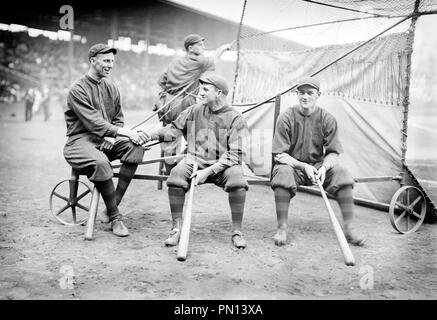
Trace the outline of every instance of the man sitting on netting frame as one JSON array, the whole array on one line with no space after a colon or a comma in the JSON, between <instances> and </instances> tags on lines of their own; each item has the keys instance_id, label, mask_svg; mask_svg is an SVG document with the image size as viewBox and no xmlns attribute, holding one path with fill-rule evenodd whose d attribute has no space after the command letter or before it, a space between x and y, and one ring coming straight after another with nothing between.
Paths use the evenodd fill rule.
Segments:
<instances>
[{"instance_id":1,"label":"man sitting on netting frame","mask_svg":"<svg viewBox=\"0 0 437 320\"><path fill-rule=\"evenodd\" d=\"M64 157L73 169L87 175L88 179L93 182L103 198L106 208L101 215L111 222L111 227L114 234L121 237L128 236L129 232L123 222L118 206L130 183L144 154L143 144L146 137L141 131L133 130L124 127L124 117L120 102L120 93L117 87L107 78L110 74L114 64L116 49L100 43L92 46L88 51L89 71L72 85L68 93L65 117L68 138L64 148ZM115 190L112 179L113 171L110 161L118 159L122 162L117 187Z\"/></svg>"},{"instance_id":2,"label":"man sitting on netting frame","mask_svg":"<svg viewBox=\"0 0 437 320\"><path fill-rule=\"evenodd\" d=\"M242 224L246 194L248 184L243 174L242 161L244 154L243 145L248 133L247 125L241 113L230 107L227 101L228 87L224 78L218 75L214 74L200 78L201 86L199 95L200 101L184 111L172 122L166 126L148 134L150 140L171 141L179 132L183 133L188 144L187 149L188 155L179 162L171 171L167 181L169 199L173 225L169 236L165 241L166 246L174 246L179 243L185 194L190 188L190 179L197 178L196 184L211 182L224 189L229 195L229 201L232 217L232 229L231 238L233 245L237 248L245 248L246 244L242 232ZM196 161L199 170L193 174L193 161Z\"/></svg>"}]
</instances>

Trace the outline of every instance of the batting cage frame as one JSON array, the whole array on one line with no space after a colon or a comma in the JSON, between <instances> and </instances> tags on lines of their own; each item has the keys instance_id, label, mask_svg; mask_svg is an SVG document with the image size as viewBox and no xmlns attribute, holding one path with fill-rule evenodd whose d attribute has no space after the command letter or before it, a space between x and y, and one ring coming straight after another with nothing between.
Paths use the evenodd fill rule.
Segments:
<instances>
[{"instance_id":1,"label":"batting cage frame","mask_svg":"<svg viewBox=\"0 0 437 320\"><path fill-rule=\"evenodd\" d=\"M357 183L380 182L395 181L399 182L401 192L406 192L410 189L409 184L413 185L416 190L418 195L426 205L426 209L420 206L421 215L427 213L433 217L437 215L437 208L408 167L406 162L408 121L408 115L410 103L410 93L411 71L412 56L416 25L417 20L420 16L437 14L437 10L420 11L421 0L414 0L414 8L412 12L408 14L399 14L393 15L372 13L318 1L304 0L302 1L318 5L327 6L338 9L370 14L370 17L354 18L317 23L265 32L256 34L242 35L242 26L246 10L247 0L245 0L240 25L237 41L237 48L240 48L240 41L245 38L274 33L280 31L319 26L344 22L357 21L366 19L387 18L402 18L367 40L358 44L354 47L346 52L310 74L308 76L316 76L359 49L370 43L407 20L411 20L407 37L406 73L404 90L405 94L401 103L403 116L401 134L401 156L402 172L395 176L379 176L359 177L353 178ZM273 127L275 130L276 120L280 112L280 100L283 95L297 88L295 83L284 90L265 99L260 102L249 104L240 104L240 106L251 106L241 113L246 113L259 107L265 104L275 102L274 119ZM356 204L386 211L390 213L392 224L395 229L402 233L408 233L409 230L403 231L398 228L393 216L397 208L397 204L393 198L390 204L354 197L354 201ZM233 101L235 101L235 90L238 77L237 75L240 62L240 55L238 52L236 64L236 75L234 81L234 88ZM315 188L302 186L297 189L311 193L321 195ZM415 211L410 207L405 207L409 213ZM419 216L419 223L423 223L424 217ZM403 198L397 192L393 197ZM414 232L418 228L413 228Z\"/></svg>"}]
</instances>

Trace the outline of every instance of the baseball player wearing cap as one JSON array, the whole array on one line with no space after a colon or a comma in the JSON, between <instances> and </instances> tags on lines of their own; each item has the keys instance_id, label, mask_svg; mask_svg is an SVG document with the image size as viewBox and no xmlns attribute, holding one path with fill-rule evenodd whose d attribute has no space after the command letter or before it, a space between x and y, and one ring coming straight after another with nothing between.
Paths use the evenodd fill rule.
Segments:
<instances>
[{"instance_id":1,"label":"baseball player wearing cap","mask_svg":"<svg viewBox=\"0 0 437 320\"><path fill-rule=\"evenodd\" d=\"M338 155L343 152L342 146L339 140L337 121L330 113L316 105L318 99L320 95L320 83L315 77L308 77L300 80L297 86L297 96L300 104L289 108L278 116L273 142L272 151L275 162L272 172L271 181L271 186L274 191L278 228L274 238L275 244L279 246L284 245L287 239L288 212L291 198L295 195L298 185L311 185L316 183L316 179L320 179L326 191L335 196L341 210L343 218L343 226L347 240L352 244L360 246L364 244L365 239L352 231L353 209L353 199L352 190L354 183L353 178L346 168L337 163Z\"/></svg>"},{"instance_id":2,"label":"baseball player wearing cap","mask_svg":"<svg viewBox=\"0 0 437 320\"><path fill-rule=\"evenodd\" d=\"M115 54L117 50L104 44L96 44L90 48L88 57L90 64L89 71L72 85L68 93L65 115L68 139L64 147L64 156L67 162L75 169L88 176L89 180L93 182L101 194L106 206L106 213L109 219L114 234L120 236L127 236L129 233L122 221L122 216L119 211L118 206L137 168L138 163L142 161L144 150L140 144L144 143L146 137L143 133L124 128L124 118L120 103L120 94L118 89L112 82L107 79L113 67ZM119 178L116 191L112 180L113 172L110 162L115 159L120 159L122 165L119 172Z\"/></svg>"},{"instance_id":3,"label":"baseball player wearing cap","mask_svg":"<svg viewBox=\"0 0 437 320\"><path fill-rule=\"evenodd\" d=\"M199 95L200 101L182 112L174 121L165 127L148 134L150 140L169 141L181 131L188 142L187 157L183 158L171 171L167 181L169 199L173 225L170 235L164 243L168 246L178 245L179 240L185 194L189 190L191 178L195 178L197 184L212 182L221 187L228 193L232 217L232 244L238 248L246 248L246 243L241 232L246 193L248 186L243 174L242 161L244 154L243 143L248 134L247 125L241 114L234 109L230 107L226 99L229 90L225 80L220 76L213 74L200 79L201 87ZM197 161L199 170L193 175L193 161Z\"/></svg>"},{"instance_id":4,"label":"baseball player wearing cap","mask_svg":"<svg viewBox=\"0 0 437 320\"><path fill-rule=\"evenodd\" d=\"M204 56L205 46L204 44L205 38L197 34L190 34L184 38L184 47L186 51L186 55L171 62L166 71L161 74L158 83L162 90L159 94L159 101L155 106L155 110L164 105L169 101L188 85L189 85L185 92L176 98L165 108L159 113L159 117L163 116L162 122L164 126L176 119L179 114L189 106L193 105L196 101L199 85L199 79L204 72L214 70L216 62L223 53L231 48L232 43L225 44L216 49L212 56ZM173 142L161 143L161 147L166 157L178 153L181 143L181 138L179 135ZM168 173L174 163L171 161L166 161L166 169Z\"/></svg>"}]
</instances>

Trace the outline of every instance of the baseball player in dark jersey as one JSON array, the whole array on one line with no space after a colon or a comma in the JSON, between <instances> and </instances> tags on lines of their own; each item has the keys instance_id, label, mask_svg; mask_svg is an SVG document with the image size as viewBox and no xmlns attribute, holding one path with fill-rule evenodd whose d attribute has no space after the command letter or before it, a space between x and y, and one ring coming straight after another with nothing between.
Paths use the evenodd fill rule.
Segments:
<instances>
[{"instance_id":1,"label":"baseball player in dark jersey","mask_svg":"<svg viewBox=\"0 0 437 320\"><path fill-rule=\"evenodd\" d=\"M352 228L353 212L353 198L352 191L354 183L353 178L346 168L337 163L338 155L343 152L342 146L339 140L337 123L335 118L325 110L315 105L320 95L320 84L317 78L308 77L300 80L297 86L297 94L300 104L289 108L278 117L273 142L272 151L275 162L272 172L271 181L271 186L274 191L278 226L277 232L274 237L275 244L279 246L285 244L287 236L288 211L291 198L295 195L298 185L311 185L316 183L316 179L320 179L326 191L335 196L341 210L343 218L343 228L347 239L351 244L360 246L364 244L365 239L354 232Z\"/></svg>"},{"instance_id":2,"label":"baseball player in dark jersey","mask_svg":"<svg viewBox=\"0 0 437 320\"><path fill-rule=\"evenodd\" d=\"M180 95L176 98L165 108L159 114L159 118L164 114L162 121L164 126L176 119L179 114L189 106L193 105L196 101L196 96L199 90L199 78L207 71L211 71L215 70L215 65L221 55L227 50L231 49L232 43L225 44L216 49L212 56L204 56L205 46L204 44L205 38L197 34L189 34L184 40L185 55L172 61L164 73L162 73L158 81L158 84L162 90L159 94L159 101L155 106L156 109L164 105L173 98L188 85L190 86ZM164 156L170 156L179 153L181 142L181 137L177 136L174 141L161 143L161 148L164 152ZM168 174L174 164L172 160L165 161Z\"/></svg>"},{"instance_id":3,"label":"baseball player in dark jersey","mask_svg":"<svg viewBox=\"0 0 437 320\"><path fill-rule=\"evenodd\" d=\"M231 239L234 246L238 248L246 248L246 243L241 232L246 193L248 186L243 174L242 161L244 154L243 146L248 133L247 125L241 114L229 105L226 99L229 90L225 80L220 76L213 74L200 78L202 84L199 95L200 101L182 112L175 120L165 127L148 134L151 140L171 141L177 134L181 133L185 136L188 143L187 153L196 157L188 156L179 162L171 171L167 181L169 199L173 225L170 235L164 243L168 246L178 245L179 240L185 194L189 190L191 178L195 178L197 184L211 182L223 188L229 195L229 201L232 217L232 229ZM199 170L193 175L193 161L197 161Z\"/></svg>"},{"instance_id":4,"label":"baseball player in dark jersey","mask_svg":"<svg viewBox=\"0 0 437 320\"><path fill-rule=\"evenodd\" d=\"M122 216L119 211L118 206L137 168L138 164L142 161L144 150L142 146L146 137L143 133L124 128L124 119L121 107L119 90L111 81L107 79L114 65L114 57L117 50L104 44L96 44L90 48L88 56L90 64L89 71L72 85L69 91L67 101L67 108L65 115L68 139L64 147L64 156L66 160L73 168L86 175L95 185L100 192L106 206L106 213L111 223L113 233L118 236L126 236L130 233L122 221ZM122 165L119 172L119 178L116 191L112 180L113 172L110 161L120 159Z\"/></svg>"}]
</instances>

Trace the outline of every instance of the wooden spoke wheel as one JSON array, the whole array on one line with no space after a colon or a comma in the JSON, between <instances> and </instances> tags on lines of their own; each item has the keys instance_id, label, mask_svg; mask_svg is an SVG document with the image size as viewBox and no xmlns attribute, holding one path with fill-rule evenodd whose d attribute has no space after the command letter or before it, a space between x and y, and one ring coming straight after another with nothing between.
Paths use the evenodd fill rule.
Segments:
<instances>
[{"instance_id":1,"label":"wooden spoke wheel","mask_svg":"<svg viewBox=\"0 0 437 320\"><path fill-rule=\"evenodd\" d=\"M88 213L92 195L91 188L83 182L78 180L63 180L56 185L51 192L49 200L51 212L56 219L63 224L66 225L72 226L85 224L88 218Z\"/></svg>"},{"instance_id":2,"label":"wooden spoke wheel","mask_svg":"<svg viewBox=\"0 0 437 320\"><path fill-rule=\"evenodd\" d=\"M393 195L389 209L389 213L390 221L395 230L396 230L400 233L406 234L415 232L422 224L425 218L426 212L426 200L421 190L413 186L403 186Z\"/></svg>"}]
</instances>

